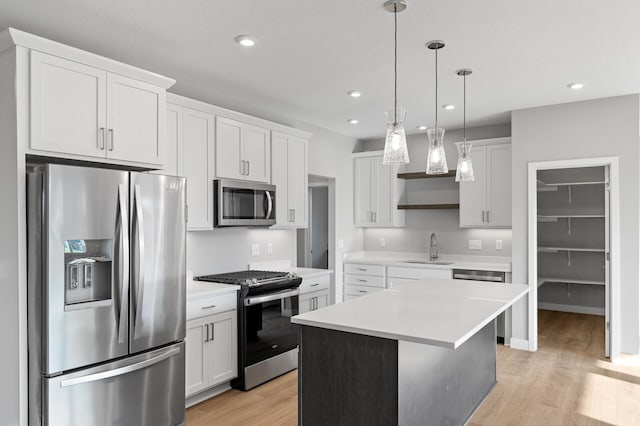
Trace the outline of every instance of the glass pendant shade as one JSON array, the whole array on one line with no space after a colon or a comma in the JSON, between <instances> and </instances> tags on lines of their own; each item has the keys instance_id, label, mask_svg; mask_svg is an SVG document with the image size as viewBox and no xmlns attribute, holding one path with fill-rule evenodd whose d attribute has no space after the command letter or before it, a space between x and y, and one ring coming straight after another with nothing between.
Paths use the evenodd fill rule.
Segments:
<instances>
[{"instance_id":1,"label":"glass pendant shade","mask_svg":"<svg viewBox=\"0 0 640 426\"><path fill-rule=\"evenodd\" d=\"M473 167L470 154L472 146L470 143L462 143L457 145L458 151L458 161L457 165L455 181L457 182L466 181L474 181L474 174Z\"/></svg>"},{"instance_id":2,"label":"glass pendant shade","mask_svg":"<svg viewBox=\"0 0 640 426\"><path fill-rule=\"evenodd\" d=\"M431 175L438 174L444 174L448 173L448 169L445 151L444 148L444 137L445 129L441 128L435 128L433 129L428 129L427 133L429 141L429 147L427 159L426 173Z\"/></svg>"},{"instance_id":3,"label":"glass pendant shade","mask_svg":"<svg viewBox=\"0 0 640 426\"><path fill-rule=\"evenodd\" d=\"M384 151L383 164L388 165L399 165L409 163L409 159L404 126L404 121L406 114L406 108L395 108L385 113L387 116L387 128Z\"/></svg>"}]
</instances>

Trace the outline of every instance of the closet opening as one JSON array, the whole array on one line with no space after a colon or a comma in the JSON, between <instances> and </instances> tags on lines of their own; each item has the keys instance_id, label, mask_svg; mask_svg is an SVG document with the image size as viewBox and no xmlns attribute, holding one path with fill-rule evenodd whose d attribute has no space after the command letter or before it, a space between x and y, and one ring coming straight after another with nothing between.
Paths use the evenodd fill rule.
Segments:
<instances>
[{"instance_id":1,"label":"closet opening","mask_svg":"<svg viewBox=\"0 0 640 426\"><path fill-rule=\"evenodd\" d=\"M530 165L530 193L533 187L536 194L530 194L529 249L530 285L534 286L530 300L529 320L535 331L529 335L533 338L534 348L580 352L589 352L597 356L610 357L612 352L612 257L616 252L612 247L613 234L612 229L612 165L606 162L577 160L564 162L537 163ZM552 348L545 346L548 341L561 342L562 347ZM615 199L617 215L617 192Z\"/></svg>"}]
</instances>

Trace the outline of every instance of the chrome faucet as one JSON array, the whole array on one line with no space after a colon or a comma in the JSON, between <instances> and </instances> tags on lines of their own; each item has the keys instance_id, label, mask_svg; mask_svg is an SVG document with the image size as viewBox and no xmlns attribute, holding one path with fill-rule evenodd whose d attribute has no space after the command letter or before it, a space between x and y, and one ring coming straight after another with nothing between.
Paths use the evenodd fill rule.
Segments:
<instances>
[{"instance_id":1,"label":"chrome faucet","mask_svg":"<svg viewBox=\"0 0 640 426\"><path fill-rule=\"evenodd\" d=\"M438 243L435 232L434 234L433 232L430 237L430 255L429 257L430 261L435 261L437 260L439 255L438 252Z\"/></svg>"}]
</instances>

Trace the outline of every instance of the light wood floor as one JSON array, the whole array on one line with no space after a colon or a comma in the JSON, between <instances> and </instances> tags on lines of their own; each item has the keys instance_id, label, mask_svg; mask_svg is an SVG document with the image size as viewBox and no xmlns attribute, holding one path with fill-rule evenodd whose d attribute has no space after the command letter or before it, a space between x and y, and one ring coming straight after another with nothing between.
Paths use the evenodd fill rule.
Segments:
<instances>
[{"instance_id":1,"label":"light wood floor","mask_svg":"<svg viewBox=\"0 0 640 426\"><path fill-rule=\"evenodd\" d=\"M604 357L604 317L545 311L539 311L539 351L532 353L498 346L498 383L469 422L469 426L519 425L640 425L640 368L610 364ZM186 426L231 425L297 425L297 373L294 371L248 392L230 391L188 409L186 419Z\"/></svg>"}]
</instances>

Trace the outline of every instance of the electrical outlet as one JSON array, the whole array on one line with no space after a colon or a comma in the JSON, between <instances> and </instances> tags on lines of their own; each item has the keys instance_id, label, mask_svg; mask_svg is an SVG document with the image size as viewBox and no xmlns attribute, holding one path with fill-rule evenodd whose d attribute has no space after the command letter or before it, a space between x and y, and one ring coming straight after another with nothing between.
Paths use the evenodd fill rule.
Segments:
<instances>
[{"instance_id":1,"label":"electrical outlet","mask_svg":"<svg viewBox=\"0 0 640 426\"><path fill-rule=\"evenodd\" d=\"M468 248L471 250L481 250L482 248L482 240L468 240Z\"/></svg>"},{"instance_id":2,"label":"electrical outlet","mask_svg":"<svg viewBox=\"0 0 640 426\"><path fill-rule=\"evenodd\" d=\"M496 240L495 242L495 246L496 250L502 250L503 248L503 241L501 240Z\"/></svg>"},{"instance_id":3,"label":"electrical outlet","mask_svg":"<svg viewBox=\"0 0 640 426\"><path fill-rule=\"evenodd\" d=\"M251 252L252 256L256 256L260 255L260 245L258 244L252 244L251 247Z\"/></svg>"},{"instance_id":4,"label":"electrical outlet","mask_svg":"<svg viewBox=\"0 0 640 426\"><path fill-rule=\"evenodd\" d=\"M343 249L344 247L344 241L343 239L339 239L338 242L338 247L339 249Z\"/></svg>"},{"instance_id":5,"label":"electrical outlet","mask_svg":"<svg viewBox=\"0 0 640 426\"><path fill-rule=\"evenodd\" d=\"M273 253L273 243L269 242L267 245L267 253L268 255L272 255Z\"/></svg>"},{"instance_id":6,"label":"electrical outlet","mask_svg":"<svg viewBox=\"0 0 640 426\"><path fill-rule=\"evenodd\" d=\"M384 237L380 237L380 239L379 243L380 247L385 247L386 245L386 239Z\"/></svg>"}]
</instances>

